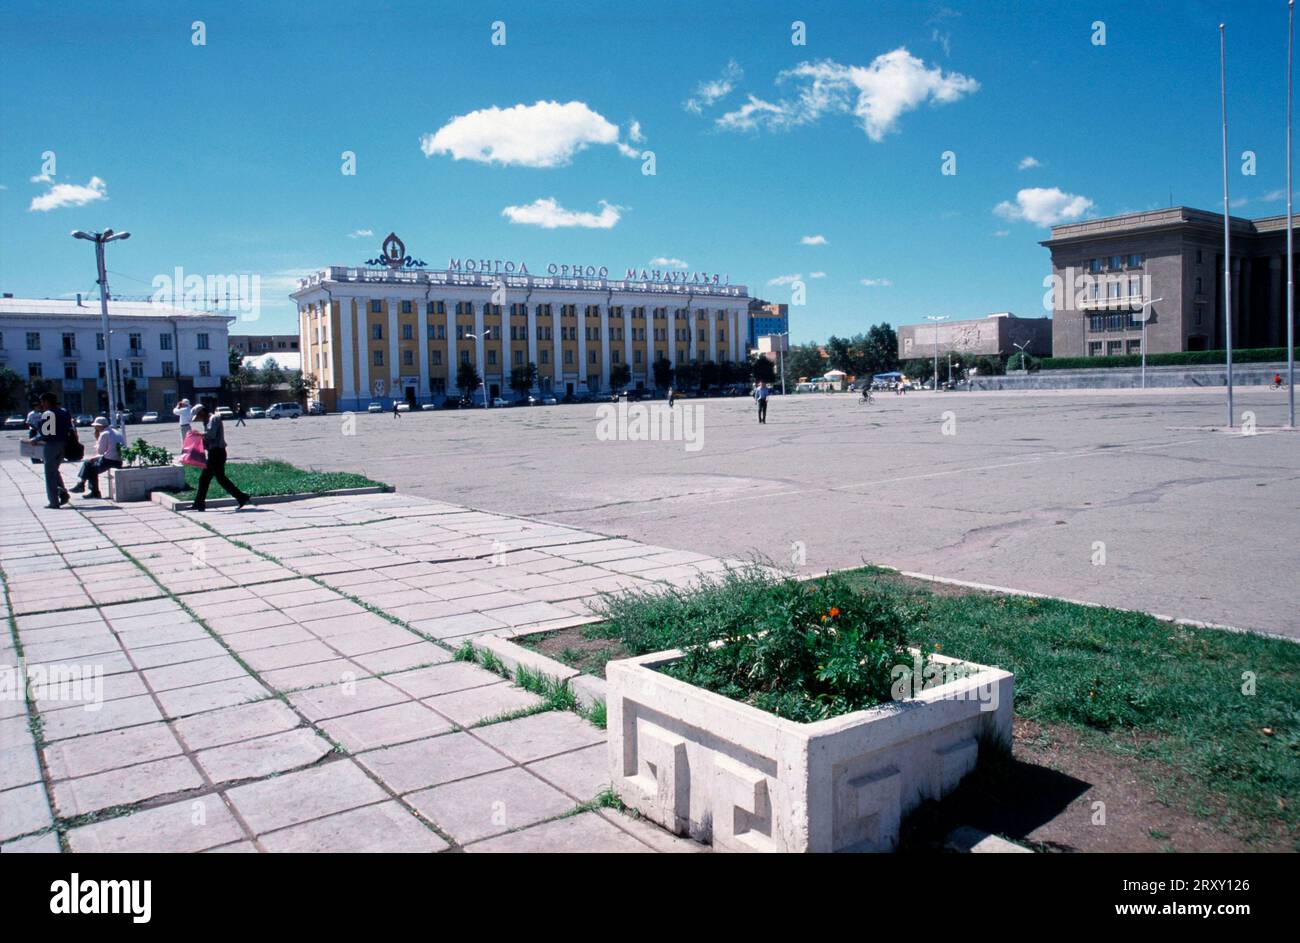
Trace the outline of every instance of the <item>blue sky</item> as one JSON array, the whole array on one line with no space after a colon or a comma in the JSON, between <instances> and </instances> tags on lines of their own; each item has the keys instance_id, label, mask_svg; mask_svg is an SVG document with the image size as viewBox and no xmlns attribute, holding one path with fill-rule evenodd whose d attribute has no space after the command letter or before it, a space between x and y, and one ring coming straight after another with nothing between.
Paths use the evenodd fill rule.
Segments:
<instances>
[{"instance_id":1,"label":"blue sky","mask_svg":"<svg viewBox=\"0 0 1300 943\"><path fill-rule=\"evenodd\" d=\"M961 318L1002 310L1041 316L1049 219L1119 213L1169 204L1221 207L1217 23L1228 22L1231 182L1236 214L1258 216L1284 213L1285 3L1280 0L1156 3L1032 2L534 3L430 3L342 4L6 3L0 17L6 47L0 74L0 285L19 296L54 297L95 290L92 249L67 235L73 228L131 229L132 239L109 248L110 286L118 296L148 296L159 274L257 274L261 281L261 318L235 326L241 333L294 331L297 323L286 292L303 269L365 262L390 229L434 269L453 257L519 259L540 274L549 262L607 265L613 273L664 258L729 277L770 301L790 301L789 276L802 276L807 302L790 310L796 340L857 332L880 320L910 324L933 312ZM1246 149L1256 152L1255 177L1239 172ZM343 151L356 153L356 174L341 174ZM806 45L791 43L795 20L806 23ZM944 151L956 154L956 174L941 173ZM194 20L204 22L206 45L193 44ZM496 20L505 23L505 45L491 43ZM1093 44L1095 21L1105 22L1105 45ZM43 175L43 153L55 154L55 173ZM653 176L638 155L654 152Z\"/></svg>"}]
</instances>

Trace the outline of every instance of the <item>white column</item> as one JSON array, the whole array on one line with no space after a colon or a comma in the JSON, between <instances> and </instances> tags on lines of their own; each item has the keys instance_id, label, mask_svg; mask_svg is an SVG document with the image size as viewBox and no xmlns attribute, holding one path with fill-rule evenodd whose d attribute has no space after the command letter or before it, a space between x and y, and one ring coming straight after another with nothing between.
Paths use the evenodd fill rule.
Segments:
<instances>
[{"instance_id":1,"label":"white column","mask_svg":"<svg viewBox=\"0 0 1300 943\"><path fill-rule=\"evenodd\" d=\"M627 365L629 370L635 371L633 357L633 346L632 307L625 305L623 309L622 323L624 342L624 361ZM635 379L633 378L632 385L635 389Z\"/></svg>"},{"instance_id":2,"label":"white column","mask_svg":"<svg viewBox=\"0 0 1300 943\"><path fill-rule=\"evenodd\" d=\"M399 391L394 382L401 372L401 365L399 359L398 314L400 303L399 298L387 298L388 322L387 331L389 338L389 354L387 358L388 372L386 388L389 396L397 399Z\"/></svg>"},{"instance_id":3,"label":"white column","mask_svg":"<svg viewBox=\"0 0 1300 943\"><path fill-rule=\"evenodd\" d=\"M502 305L502 312L499 316L499 327L501 348L502 378L502 396L508 398L507 393L509 386L509 373L513 364L511 340L509 334L510 322L508 306Z\"/></svg>"},{"instance_id":4,"label":"white column","mask_svg":"<svg viewBox=\"0 0 1300 943\"><path fill-rule=\"evenodd\" d=\"M529 303L525 303L526 327L527 335L527 354L528 362L538 366L538 381L533 385L540 388L540 365L538 365L537 323L535 306Z\"/></svg>"},{"instance_id":5,"label":"white column","mask_svg":"<svg viewBox=\"0 0 1300 943\"><path fill-rule=\"evenodd\" d=\"M748 353L748 308L737 309L737 341L742 357L747 357Z\"/></svg>"},{"instance_id":6,"label":"white column","mask_svg":"<svg viewBox=\"0 0 1300 943\"><path fill-rule=\"evenodd\" d=\"M565 394L562 340L562 318L559 313L559 306L552 305L550 309L549 323L552 334L553 348L553 392L557 398Z\"/></svg>"},{"instance_id":7,"label":"white column","mask_svg":"<svg viewBox=\"0 0 1300 943\"><path fill-rule=\"evenodd\" d=\"M432 403L430 384L429 343L430 345L428 317L425 308L419 306L426 303L415 299L413 306L417 313L416 324L417 358L419 379L417 384L416 397L418 404L427 395Z\"/></svg>"},{"instance_id":8,"label":"white column","mask_svg":"<svg viewBox=\"0 0 1300 943\"><path fill-rule=\"evenodd\" d=\"M576 304L575 309L575 319L578 325L577 331L578 345L578 386L580 392L587 392L587 364L586 341L587 320L585 304Z\"/></svg>"},{"instance_id":9,"label":"white column","mask_svg":"<svg viewBox=\"0 0 1300 943\"><path fill-rule=\"evenodd\" d=\"M354 356L356 323L352 308L353 298L343 296L339 301L339 310L338 321L341 352L341 391L337 405L340 410L352 408L356 393L354 377ZM334 346L331 339L331 351Z\"/></svg>"},{"instance_id":10,"label":"white column","mask_svg":"<svg viewBox=\"0 0 1300 943\"><path fill-rule=\"evenodd\" d=\"M739 352L740 348L738 341L738 313L733 309L727 310L730 357L733 362L740 362L742 358Z\"/></svg>"},{"instance_id":11,"label":"white column","mask_svg":"<svg viewBox=\"0 0 1300 943\"><path fill-rule=\"evenodd\" d=\"M677 336L681 326L677 318L677 309L671 308L665 308L665 323L672 326L665 328L668 342L668 357L671 369L676 370L676 358L678 338Z\"/></svg>"},{"instance_id":12,"label":"white column","mask_svg":"<svg viewBox=\"0 0 1300 943\"><path fill-rule=\"evenodd\" d=\"M447 384L446 394L451 395L452 391L458 389L456 385L457 371L459 367L455 329L454 301L444 300L445 333L447 374Z\"/></svg>"},{"instance_id":13,"label":"white column","mask_svg":"<svg viewBox=\"0 0 1300 943\"><path fill-rule=\"evenodd\" d=\"M357 326L358 364L358 392L363 408L373 394L369 373L370 356L369 345L368 316L370 301L368 297L356 298L356 311L355 322Z\"/></svg>"},{"instance_id":14,"label":"white column","mask_svg":"<svg viewBox=\"0 0 1300 943\"><path fill-rule=\"evenodd\" d=\"M599 322L600 326L601 360L602 369L601 380L601 388L605 390L610 389L610 349L609 326L609 305L601 305Z\"/></svg>"}]
</instances>

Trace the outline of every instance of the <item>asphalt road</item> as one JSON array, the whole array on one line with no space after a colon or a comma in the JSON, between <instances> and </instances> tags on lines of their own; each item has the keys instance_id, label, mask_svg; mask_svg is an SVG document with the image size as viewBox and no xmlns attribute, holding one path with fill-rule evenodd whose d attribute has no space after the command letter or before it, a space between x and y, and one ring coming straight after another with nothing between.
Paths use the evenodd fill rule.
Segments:
<instances>
[{"instance_id":1,"label":"asphalt road","mask_svg":"<svg viewBox=\"0 0 1300 943\"><path fill-rule=\"evenodd\" d=\"M270 456L320 468L358 471L407 491L470 506L557 521L612 535L721 556L758 555L811 572L875 562L925 573L1300 637L1300 611L1294 586L1300 557L1300 433L1276 430L1285 420L1285 393L1256 388L1237 393L1237 414L1253 411L1259 434L1223 433L1223 393L1196 390L908 394L861 407L849 394L775 397L767 424L759 426L750 399L681 400L675 420L689 441L636 441L637 427L617 428L592 405L373 415L312 417L226 426L232 461ZM179 440L174 425L127 430L173 447ZM17 434L5 432L0 457L15 456Z\"/></svg>"}]
</instances>

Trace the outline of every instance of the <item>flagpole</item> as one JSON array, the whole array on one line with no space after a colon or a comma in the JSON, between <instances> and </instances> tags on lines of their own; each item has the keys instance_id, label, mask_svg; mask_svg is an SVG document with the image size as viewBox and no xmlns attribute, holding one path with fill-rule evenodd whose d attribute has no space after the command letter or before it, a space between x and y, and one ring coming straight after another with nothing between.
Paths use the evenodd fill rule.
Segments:
<instances>
[{"instance_id":1,"label":"flagpole","mask_svg":"<svg viewBox=\"0 0 1300 943\"><path fill-rule=\"evenodd\" d=\"M1287 114L1287 137L1286 148L1287 198L1286 269L1287 277L1286 316L1286 332L1288 379L1288 426L1295 428L1294 325L1295 321L1293 269L1292 165L1292 91L1294 20L1294 0L1289 0L1288 5Z\"/></svg>"},{"instance_id":2,"label":"flagpole","mask_svg":"<svg viewBox=\"0 0 1300 943\"><path fill-rule=\"evenodd\" d=\"M1221 46L1221 88L1224 230L1224 312L1227 384L1227 427L1232 428L1234 419L1233 404L1232 321L1231 294L1230 231L1226 94L1226 53L1225 28L1223 22L1219 26Z\"/></svg>"}]
</instances>

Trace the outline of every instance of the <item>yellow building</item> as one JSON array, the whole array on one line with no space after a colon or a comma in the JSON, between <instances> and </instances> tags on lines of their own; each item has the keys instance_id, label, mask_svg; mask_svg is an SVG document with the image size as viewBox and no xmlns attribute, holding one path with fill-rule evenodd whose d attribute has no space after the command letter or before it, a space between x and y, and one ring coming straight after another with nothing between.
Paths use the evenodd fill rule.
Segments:
<instances>
[{"instance_id":1,"label":"yellow building","mask_svg":"<svg viewBox=\"0 0 1300 943\"><path fill-rule=\"evenodd\" d=\"M553 395L609 391L614 370L626 364L631 389L654 387L653 363L660 357L669 363L742 362L747 356L749 292L716 274L626 270L623 278L609 278L606 268L549 266L547 275L532 275L525 266L493 260L452 260L446 270L430 271L402 266L400 253L389 260L389 238L381 268L331 267L304 278L292 296L299 308L303 371L316 377L319 400L330 410L364 409L370 402L423 404L459 393L458 374L462 364L472 365L482 382L478 395L511 397L511 372L536 365L532 392Z\"/></svg>"}]
</instances>

